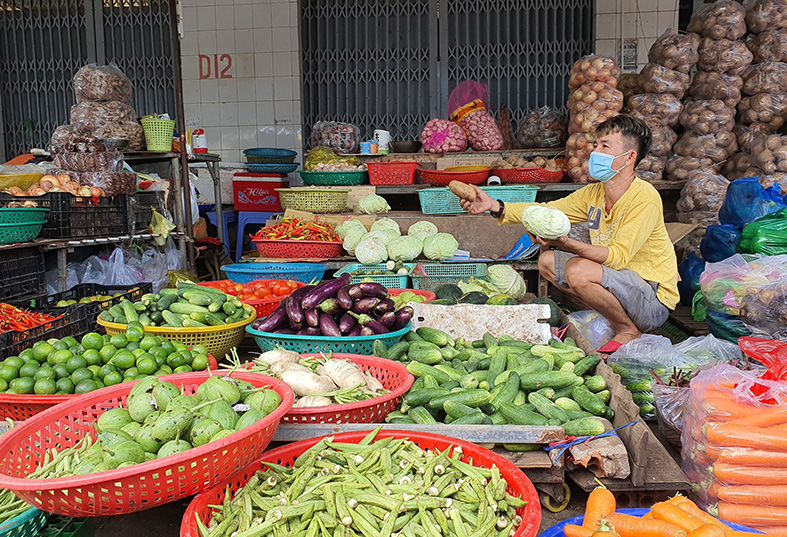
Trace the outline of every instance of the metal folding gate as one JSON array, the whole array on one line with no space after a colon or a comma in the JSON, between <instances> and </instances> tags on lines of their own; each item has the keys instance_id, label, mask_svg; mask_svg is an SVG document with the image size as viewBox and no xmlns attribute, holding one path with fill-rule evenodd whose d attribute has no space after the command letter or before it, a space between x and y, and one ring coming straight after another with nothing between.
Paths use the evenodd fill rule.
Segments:
<instances>
[{"instance_id":1,"label":"metal folding gate","mask_svg":"<svg viewBox=\"0 0 787 537\"><path fill-rule=\"evenodd\" d=\"M46 147L52 132L59 125L68 123L70 108L74 101L71 80L75 72L86 63L116 63L131 80L134 88L134 106L140 116L149 113L175 110L174 81L171 53L169 3L165 0L0 0L0 119L4 143L0 143L0 158L26 152L32 147Z\"/></svg>"},{"instance_id":2,"label":"metal folding gate","mask_svg":"<svg viewBox=\"0 0 787 537\"><path fill-rule=\"evenodd\" d=\"M301 0L301 17L304 131L308 137L312 124L326 118L358 124L364 139L376 128L387 126L398 139L417 139L424 124L431 117L447 117L448 96L458 82L471 79L489 83L491 106L496 110L501 103L513 110L515 120L531 109L546 105L565 108L569 69L576 60L594 50L593 0L400 0Z\"/></svg>"}]
</instances>

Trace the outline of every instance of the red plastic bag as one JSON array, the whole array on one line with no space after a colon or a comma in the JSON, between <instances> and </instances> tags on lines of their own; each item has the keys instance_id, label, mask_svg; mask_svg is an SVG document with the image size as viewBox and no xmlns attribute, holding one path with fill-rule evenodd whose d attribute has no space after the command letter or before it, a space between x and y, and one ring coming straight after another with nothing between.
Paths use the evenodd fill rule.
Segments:
<instances>
[{"instance_id":1,"label":"red plastic bag","mask_svg":"<svg viewBox=\"0 0 787 537\"><path fill-rule=\"evenodd\" d=\"M738 343L742 351L748 356L760 362L768 368L761 378L765 380L772 380L783 381L787 380L787 343L780 341L769 339L745 336L738 339Z\"/></svg>"},{"instance_id":2,"label":"red plastic bag","mask_svg":"<svg viewBox=\"0 0 787 537\"><path fill-rule=\"evenodd\" d=\"M449 118L457 123L466 133L470 146L476 151L493 151L498 150L504 145L503 137L494 119L488 111L489 107L488 85L469 80L461 83L455 87L449 98Z\"/></svg>"}]
</instances>

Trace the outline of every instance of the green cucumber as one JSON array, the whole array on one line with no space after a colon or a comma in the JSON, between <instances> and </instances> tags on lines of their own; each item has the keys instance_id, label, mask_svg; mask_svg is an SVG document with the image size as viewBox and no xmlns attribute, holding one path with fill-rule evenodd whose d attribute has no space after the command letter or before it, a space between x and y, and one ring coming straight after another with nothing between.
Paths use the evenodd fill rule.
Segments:
<instances>
[{"instance_id":1,"label":"green cucumber","mask_svg":"<svg viewBox=\"0 0 787 537\"><path fill-rule=\"evenodd\" d=\"M572 391L572 398L579 404L581 408L598 416L603 416L607 407L596 395L591 392L584 386L575 386Z\"/></svg>"},{"instance_id":2,"label":"green cucumber","mask_svg":"<svg viewBox=\"0 0 787 537\"><path fill-rule=\"evenodd\" d=\"M217 298L214 298L208 306L209 311L212 313L216 313L222 310L223 304L226 303L226 297L221 297Z\"/></svg>"},{"instance_id":3,"label":"green cucumber","mask_svg":"<svg viewBox=\"0 0 787 537\"><path fill-rule=\"evenodd\" d=\"M503 448L509 451L514 452L527 452L538 451L544 449L544 444L524 443L504 443Z\"/></svg>"},{"instance_id":4,"label":"green cucumber","mask_svg":"<svg viewBox=\"0 0 787 537\"><path fill-rule=\"evenodd\" d=\"M411 408L408 412L408 417L416 424L436 424L437 422L428 410L422 406L416 406L418 407Z\"/></svg>"},{"instance_id":5,"label":"green cucumber","mask_svg":"<svg viewBox=\"0 0 787 537\"><path fill-rule=\"evenodd\" d=\"M597 419L593 418L580 418L582 419L572 420L563 424L566 435L578 437L587 436L595 436L605 433L605 427L603 423Z\"/></svg>"},{"instance_id":6,"label":"green cucumber","mask_svg":"<svg viewBox=\"0 0 787 537\"><path fill-rule=\"evenodd\" d=\"M126 317L127 323L139 320L139 315L133 304L129 300L124 300L120 303L123 310L123 315Z\"/></svg>"},{"instance_id":7,"label":"green cucumber","mask_svg":"<svg viewBox=\"0 0 787 537\"><path fill-rule=\"evenodd\" d=\"M452 338L446 333L441 330L425 327L421 327L416 330L417 335L427 342L433 343L441 347L450 346L454 347L455 343L453 338Z\"/></svg>"},{"instance_id":8,"label":"green cucumber","mask_svg":"<svg viewBox=\"0 0 787 537\"><path fill-rule=\"evenodd\" d=\"M586 377L585 379L584 386L593 393L597 393L607 388L607 384L603 376L599 375L594 376Z\"/></svg>"},{"instance_id":9,"label":"green cucumber","mask_svg":"<svg viewBox=\"0 0 787 537\"><path fill-rule=\"evenodd\" d=\"M561 408L565 411L571 410L580 411L582 410L580 406L577 402L572 399L564 397L555 399L555 404Z\"/></svg>"},{"instance_id":10,"label":"green cucumber","mask_svg":"<svg viewBox=\"0 0 787 537\"><path fill-rule=\"evenodd\" d=\"M452 401L461 403L471 407L479 407L489 402L490 398L489 392L479 389L474 389L472 390L464 390L460 392L452 393L448 395L432 399L428 404L429 408L437 410L438 409L442 409L445 402L450 400Z\"/></svg>"},{"instance_id":11,"label":"green cucumber","mask_svg":"<svg viewBox=\"0 0 787 537\"><path fill-rule=\"evenodd\" d=\"M410 345L407 341L400 341L388 349L388 359L393 360L399 360L406 355L409 349Z\"/></svg>"},{"instance_id":12,"label":"green cucumber","mask_svg":"<svg viewBox=\"0 0 787 537\"><path fill-rule=\"evenodd\" d=\"M534 406L538 412L548 419L558 420L561 424L569 420L564 410L542 395L535 392L533 392L528 395L528 402Z\"/></svg>"},{"instance_id":13,"label":"green cucumber","mask_svg":"<svg viewBox=\"0 0 787 537\"><path fill-rule=\"evenodd\" d=\"M600 357L596 354L587 356L576 363L574 369L574 374L580 376L584 375L592 370L600 361Z\"/></svg>"},{"instance_id":14,"label":"green cucumber","mask_svg":"<svg viewBox=\"0 0 787 537\"><path fill-rule=\"evenodd\" d=\"M192 313L210 313L207 307L191 304L192 303L175 302L169 306L169 310L174 313L183 314L188 315Z\"/></svg>"},{"instance_id":15,"label":"green cucumber","mask_svg":"<svg viewBox=\"0 0 787 537\"><path fill-rule=\"evenodd\" d=\"M425 340L414 331L410 331L402 338L407 342L411 343L417 341L423 341Z\"/></svg>"},{"instance_id":16,"label":"green cucumber","mask_svg":"<svg viewBox=\"0 0 787 537\"><path fill-rule=\"evenodd\" d=\"M183 327L183 318L181 315L174 313L169 310L163 310L161 313L165 322L171 327Z\"/></svg>"},{"instance_id":17,"label":"green cucumber","mask_svg":"<svg viewBox=\"0 0 787 537\"><path fill-rule=\"evenodd\" d=\"M451 380L449 376L429 365L418 362L410 362L406 367L410 373L417 377L431 375L441 384L442 384Z\"/></svg>"},{"instance_id":18,"label":"green cucumber","mask_svg":"<svg viewBox=\"0 0 787 537\"><path fill-rule=\"evenodd\" d=\"M476 408L471 407L459 402L451 400L449 400L444 403L443 408L445 410L446 414L455 419L458 419L464 416L481 412Z\"/></svg>"},{"instance_id":19,"label":"green cucumber","mask_svg":"<svg viewBox=\"0 0 787 537\"><path fill-rule=\"evenodd\" d=\"M550 387L556 390L571 385L578 377L572 373L559 371L546 371L540 373L523 376L520 375L521 384L520 382L521 389L528 391L534 391L544 387Z\"/></svg>"},{"instance_id":20,"label":"green cucumber","mask_svg":"<svg viewBox=\"0 0 787 537\"><path fill-rule=\"evenodd\" d=\"M210 295L196 291L188 291L183 294L183 298L187 300L191 304L202 306L208 306L213 302L214 298Z\"/></svg>"},{"instance_id":21,"label":"green cucumber","mask_svg":"<svg viewBox=\"0 0 787 537\"><path fill-rule=\"evenodd\" d=\"M439 349L431 349L419 350L411 348L408 352L408 357L410 360L420 362L429 365L434 365L439 363L444 359Z\"/></svg>"},{"instance_id":22,"label":"green cucumber","mask_svg":"<svg viewBox=\"0 0 787 537\"><path fill-rule=\"evenodd\" d=\"M498 376L506 369L507 361L507 357L506 353L501 351L498 349L491 358L490 362L488 379L491 386L495 382Z\"/></svg>"},{"instance_id":23,"label":"green cucumber","mask_svg":"<svg viewBox=\"0 0 787 537\"><path fill-rule=\"evenodd\" d=\"M384 359L388 359L388 349L385 344L380 339L376 339L373 344L373 356L379 357Z\"/></svg>"},{"instance_id":24,"label":"green cucumber","mask_svg":"<svg viewBox=\"0 0 787 537\"><path fill-rule=\"evenodd\" d=\"M548 420L541 415L521 407L517 407L511 404L504 403L500 405L499 410L506 419L510 422L517 425L527 425L544 426L548 425Z\"/></svg>"},{"instance_id":25,"label":"green cucumber","mask_svg":"<svg viewBox=\"0 0 787 537\"><path fill-rule=\"evenodd\" d=\"M484 424L487 420L487 416L477 409L476 412L463 416L452 421L451 423L456 425L461 424L466 424L475 425Z\"/></svg>"},{"instance_id":26,"label":"green cucumber","mask_svg":"<svg viewBox=\"0 0 787 537\"><path fill-rule=\"evenodd\" d=\"M611 398L611 392L608 390L603 390L594 394L606 404L608 404Z\"/></svg>"},{"instance_id":27,"label":"green cucumber","mask_svg":"<svg viewBox=\"0 0 787 537\"><path fill-rule=\"evenodd\" d=\"M449 396L450 391L440 387L435 388L425 388L416 390L412 390L405 395L404 400L406 403L413 407L426 405L433 399L440 397Z\"/></svg>"},{"instance_id":28,"label":"green cucumber","mask_svg":"<svg viewBox=\"0 0 787 537\"><path fill-rule=\"evenodd\" d=\"M169 309L170 305L176 302L178 298L177 294L170 294L164 295L162 294L161 298L157 301L156 305L161 311Z\"/></svg>"},{"instance_id":29,"label":"green cucumber","mask_svg":"<svg viewBox=\"0 0 787 537\"><path fill-rule=\"evenodd\" d=\"M483 346L488 349L495 346L498 346L498 342L496 338L492 334L487 332L482 336Z\"/></svg>"},{"instance_id":30,"label":"green cucumber","mask_svg":"<svg viewBox=\"0 0 787 537\"><path fill-rule=\"evenodd\" d=\"M515 371L510 371L506 382L495 388L495 389L500 388L499 392L491 397L490 403L496 407L497 407L502 403L513 403L516 396L519 391L520 381L519 376Z\"/></svg>"}]
</instances>

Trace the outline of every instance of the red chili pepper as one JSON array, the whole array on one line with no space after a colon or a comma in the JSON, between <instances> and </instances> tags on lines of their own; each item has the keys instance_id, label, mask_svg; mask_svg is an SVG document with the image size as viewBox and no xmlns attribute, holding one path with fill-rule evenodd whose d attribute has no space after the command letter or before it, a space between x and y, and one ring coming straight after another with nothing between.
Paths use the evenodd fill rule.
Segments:
<instances>
[{"instance_id":1,"label":"red chili pepper","mask_svg":"<svg viewBox=\"0 0 787 537\"><path fill-rule=\"evenodd\" d=\"M307 221L295 218L283 220L277 224L266 227L258 231L256 235L250 237L254 239L281 240L335 241L341 241L340 237L334 233L330 224L313 221Z\"/></svg>"},{"instance_id":2,"label":"red chili pepper","mask_svg":"<svg viewBox=\"0 0 787 537\"><path fill-rule=\"evenodd\" d=\"M30 311L12 306L4 303L0 303L0 331L8 331L13 330L18 331L22 331L46 324L59 318L47 314Z\"/></svg>"}]
</instances>

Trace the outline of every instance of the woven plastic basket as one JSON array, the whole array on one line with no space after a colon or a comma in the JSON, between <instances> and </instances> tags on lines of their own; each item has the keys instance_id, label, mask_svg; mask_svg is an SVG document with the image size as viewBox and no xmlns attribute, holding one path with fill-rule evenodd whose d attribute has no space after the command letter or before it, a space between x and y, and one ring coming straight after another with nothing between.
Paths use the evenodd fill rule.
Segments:
<instances>
[{"instance_id":1,"label":"woven plastic basket","mask_svg":"<svg viewBox=\"0 0 787 537\"><path fill-rule=\"evenodd\" d=\"M249 300L241 300L242 303L252 306L255 310L258 318L262 318L267 316L275 310L286 297L287 296L273 296L273 297ZM219 288L211 284L218 282L201 282L199 285L210 287ZM299 282L299 287L302 287L306 284ZM267 281L261 279L256 281Z\"/></svg>"},{"instance_id":2,"label":"woven plastic basket","mask_svg":"<svg viewBox=\"0 0 787 537\"><path fill-rule=\"evenodd\" d=\"M141 121L145 136L147 150L153 152L168 152L172 150L173 136L176 122L173 120L167 120L155 118L143 118Z\"/></svg>"},{"instance_id":3,"label":"woven plastic basket","mask_svg":"<svg viewBox=\"0 0 787 537\"><path fill-rule=\"evenodd\" d=\"M244 155L249 163L271 163L275 164L282 163L292 163L298 154L294 151L274 148L251 148L243 151Z\"/></svg>"},{"instance_id":4,"label":"woven plastic basket","mask_svg":"<svg viewBox=\"0 0 787 537\"><path fill-rule=\"evenodd\" d=\"M334 189L294 188L286 189L275 189L279 194L282 207L309 212L317 214L338 213L346 211L347 207L348 190Z\"/></svg>"},{"instance_id":5,"label":"woven plastic basket","mask_svg":"<svg viewBox=\"0 0 787 537\"><path fill-rule=\"evenodd\" d=\"M414 289L434 291L442 285L449 284L468 279L470 277L483 277L486 273L486 265L479 263L463 263L447 264L424 264L418 265L411 275Z\"/></svg>"},{"instance_id":6,"label":"woven plastic basket","mask_svg":"<svg viewBox=\"0 0 787 537\"><path fill-rule=\"evenodd\" d=\"M300 408L291 408L282 419L282 423L382 423L386 416L398 407L402 397L409 391L415 379L408 371L405 365L398 362L377 357L349 354L334 353L331 358L338 359L348 359L355 363L364 372L379 380L388 393L374 398L347 404L336 404L322 407ZM320 353L310 355L320 359Z\"/></svg>"},{"instance_id":7,"label":"woven plastic basket","mask_svg":"<svg viewBox=\"0 0 787 537\"><path fill-rule=\"evenodd\" d=\"M367 163L370 184L378 185L414 184L417 172L422 166L417 162L401 161L403 162L373 162Z\"/></svg>"},{"instance_id":8,"label":"woven plastic basket","mask_svg":"<svg viewBox=\"0 0 787 537\"><path fill-rule=\"evenodd\" d=\"M429 188L419 190L418 194L423 214L457 214L467 212L462 209L458 197L447 188ZM479 187L493 199L499 199L506 203L530 203L535 201L538 188L533 186L519 185L511 186Z\"/></svg>"},{"instance_id":9,"label":"woven plastic basket","mask_svg":"<svg viewBox=\"0 0 787 537\"><path fill-rule=\"evenodd\" d=\"M453 180L469 184L479 185L484 183L488 178L490 174L491 168L486 168L482 170L472 171L429 170L425 169L420 170L421 177L424 183L442 186L446 186Z\"/></svg>"},{"instance_id":10,"label":"woven plastic basket","mask_svg":"<svg viewBox=\"0 0 787 537\"><path fill-rule=\"evenodd\" d=\"M299 164L297 163L250 163L252 162L246 164L248 171L254 173L283 174L287 174L296 170Z\"/></svg>"},{"instance_id":11,"label":"woven plastic basket","mask_svg":"<svg viewBox=\"0 0 787 537\"><path fill-rule=\"evenodd\" d=\"M564 171L560 170L555 172L538 167L530 167L528 168L493 169L491 174L496 175L500 178L502 183L511 184L544 183L556 183L561 181L564 175Z\"/></svg>"},{"instance_id":12,"label":"woven plastic basket","mask_svg":"<svg viewBox=\"0 0 787 537\"><path fill-rule=\"evenodd\" d=\"M28 242L39 236L46 220L42 221L26 223L16 223L0 224L0 244L10 244Z\"/></svg>"},{"instance_id":13,"label":"woven plastic basket","mask_svg":"<svg viewBox=\"0 0 787 537\"><path fill-rule=\"evenodd\" d=\"M257 331L249 325L245 330L254 337L255 341L262 352L278 349L290 350L303 354L324 352L357 354L369 356L373 355L373 345L375 341L379 340L389 348L400 341L405 334L410 331L412 325L408 324L405 328L391 333L367 336L347 337L336 337L283 334Z\"/></svg>"},{"instance_id":14,"label":"woven plastic basket","mask_svg":"<svg viewBox=\"0 0 787 537\"><path fill-rule=\"evenodd\" d=\"M283 240L253 239L253 242L262 258L309 259L332 259L340 256L342 251L342 242Z\"/></svg>"},{"instance_id":15,"label":"woven plastic basket","mask_svg":"<svg viewBox=\"0 0 787 537\"><path fill-rule=\"evenodd\" d=\"M41 529L46 523L49 513L40 510L33 507L4 523L0 527L0 537L33 537L38 534Z\"/></svg>"},{"instance_id":16,"label":"woven plastic basket","mask_svg":"<svg viewBox=\"0 0 787 537\"><path fill-rule=\"evenodd\" d=\"M420 296L425 297L423 303L428 303L433 301L437 298L435 293L431 291L414 289L399 289L389 288L388 290L390 295L394 297L398 296L405 292L410 292Z\"/></svg>"},{"instance_id":17,"label":"woven plastic basket","mask_svg":"<svg viewBox=\"0 0 787 537\"><path fill-rule=\"evenodd\" d=\"M316 263L243 263L239 264L227 265L221 267L229 279L237 283L247 283L260 279L289 279L308 284L322 279L325 272L329 267L325 265Z\"/></svg>"},{"instance_id":18,"label":"woven plastic basket","mask_svg":"<svg viewBox=\"0 0 787 537\"><path fill-rule=\"evenodd\" d=\"M192 328L180 327L154 327L148 326L144 327L144 331L149 334L161 336L171 341L178 341L190 347L197 345L204 345L210 354L220 361L235 347L239 346L245 335L245 327L253 322L256 318L256 311L252 306L244 305L250 317L242 321L221 326ZM104 327L108 336L125 332L128 325L108 322L98 318L98 324Z\"/></svg>"},{"instance_id":19,"label":"woven plastic basket","mask_svg":"<svg viewBox=\"0 0 787 537\"><path fill-rule=\"evenodd\" d=\"M367 181L368 173L364 170L359 171L299 171L305 185L328 186L354 186L363 184Z\"/></svg>"},{"instance_id":20,"label":"woven plastic basket","mask_svg":"<svg viewBox=\"0 0 787 537\"><path fill-rule=\"evenodd\" d=\"M351 284L360 283L367 278L388 288L405 288L409 286L409 275L417 264L411 263L405 263L404 266L408 269L408 273L403 275L397 274L375 274L351 275L352 279ZM366 271L384 271L388 270L385 264L368 265L360 264L349 264L333 274L335 278L347 273L351 273L357 270Z\"/></svg>"},{"instance_id":21,"label":"woven plastic basket","mask_svg":"<svg viewBox=\"0 0 787 537\"><path fill-rule=\"evenodd\" d=\"M270 442L282 416L291 408L295 397L289 386L275 378L247 372L232 372L232 378L249 382L257 387L269 386L277 392L283 401L279 407L259 422L224 438L174 455L119 469L80 476L46 479L25 479L44 462L44 453L54 446L60 449L75 445L87 434L95 437L96 419L107 410L122 406L135 382L124 383L95 391L48 410L14 427L0 437L0 486L13 491L24 500L45 511L65 516L96 516L124 514L151 508L194 494L226 479L247 466L261 454ZM203 372L161 376L162 380L175 383L191 396L211 375ZM230 372L215 372L212 374L226 376Z\"/></svg>"},{"instance_id":22,"label":"woven plastic basket","mask_svg":"<svg viewBox=\"0 0 787 537\"><path fill-rule=\"evenodd\" d=\"M0 209L0 224L29 224L41 222L46 220L47 213L49 212L49 208L9 208Z\"/></svg>"},{"instance_id":23,"label":"woven plastic basket","mask_svg":"<svg viewBox=\"0 0 787 537\"><path fill-rule=\"evenodd\" d=\"M538 494L527 476L511 462L492 452L475 444L445 436L411 431L390 431L382 430L377 435L377 440L389 437L398 438L407 438L423 449L444 451L459 445L462 450L461 460L479 467L489 468L493 465L499 469L501 476L508 484L507 492L528 502L526 506L516 511L523 521L515 530L513 537L536 537L541 520L541 512ZM212 517L213 509L209 506L222 504L227 489L234 494L247 482L256 471L265 467L265 461L290 467L298 457L322 439L322 437L297 442L269 451L242 473L205 491L197 496L188 507L181 523L180 537L201 537L196 521L197 516L207 527ZM335 442L350 443L359 443L369 432L365 431L332 435Z\"/></svg>"}]
</instances>

